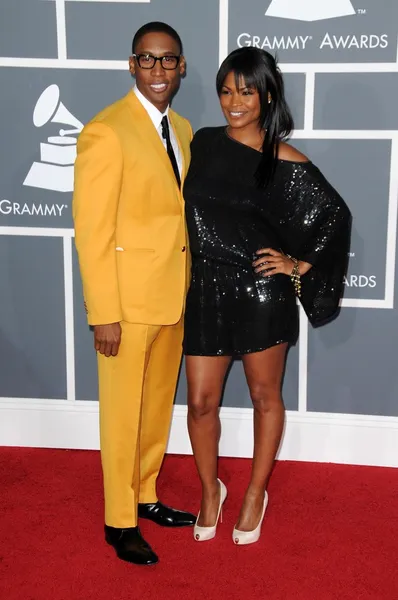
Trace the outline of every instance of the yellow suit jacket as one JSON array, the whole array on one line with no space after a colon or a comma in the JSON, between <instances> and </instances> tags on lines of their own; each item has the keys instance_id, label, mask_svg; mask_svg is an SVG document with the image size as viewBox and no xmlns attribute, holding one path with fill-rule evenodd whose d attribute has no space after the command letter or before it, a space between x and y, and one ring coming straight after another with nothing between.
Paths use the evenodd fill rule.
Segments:
<instances>
[{"instance_id":1,"label":"yellow suit jacket","mask_svg":"<svg viewBox=\"0 0 398 600\"><path fill-rule=\"evenodd\" d=\"M190 269L183 196L177 184L170 160L159 136L148 114L131 90L126 96L105 109L86 125L78 138L73 207L76 246L78 253L88 320L91 325L125 321L136 323L164 325L178 323L183 311ZM189 165L192 130L188 121L170 109L169 117L179 143L183 160L182 186Z\"/></svg>"}]
</instances>

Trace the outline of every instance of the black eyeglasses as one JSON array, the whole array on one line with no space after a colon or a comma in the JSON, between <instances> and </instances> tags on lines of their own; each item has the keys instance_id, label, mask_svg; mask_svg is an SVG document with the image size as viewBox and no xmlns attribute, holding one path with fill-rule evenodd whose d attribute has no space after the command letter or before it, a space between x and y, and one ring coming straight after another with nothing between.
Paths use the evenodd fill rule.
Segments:
<instances>
[{"instance_id":1,"label":"black eyeglasses","mask_svg":"<svg viewBox=\"0 0 398 600\"><path fill-rule=\"evenodd\" d=\"M150 54L133 54L133 57L135 57L140 68L145 69L150 69L154 68L157 61L159 61L163 69L168 70L174 70L178 67L180 60L181 56L169 55L164 56L160 57L156 57Z\"/></svg>"}]
</instances>

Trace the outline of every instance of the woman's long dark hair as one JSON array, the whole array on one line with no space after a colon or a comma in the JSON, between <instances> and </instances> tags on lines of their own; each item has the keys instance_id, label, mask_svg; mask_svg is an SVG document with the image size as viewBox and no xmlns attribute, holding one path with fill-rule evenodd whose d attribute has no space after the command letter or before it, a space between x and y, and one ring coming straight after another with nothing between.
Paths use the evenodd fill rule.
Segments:
<instances>
[{"instance_id":1,"label":"woman's long dark hair","mask_svg":"<svg viewBox=\"0 0 398 600\"><path fill-rule=\"evenodd\" d=\"M256 173L256 179L260 187L266 186L270 181L274 173L277 161L279 143L288 137L294 127L292 115L286 101L282 75L273 56L264 50L252 47L244 47L233 51L223 62L217 74L216 83L217 92L220 97L226 77L230 72L234 72L237 89L239 86L239 78L243 78L247 87L256 89L259 93L261 109L259 121L260 127L265 130L265 135L262 150L262 158ZM268 99L270 93L271 104Z\"/></svg>"}]
</instances>

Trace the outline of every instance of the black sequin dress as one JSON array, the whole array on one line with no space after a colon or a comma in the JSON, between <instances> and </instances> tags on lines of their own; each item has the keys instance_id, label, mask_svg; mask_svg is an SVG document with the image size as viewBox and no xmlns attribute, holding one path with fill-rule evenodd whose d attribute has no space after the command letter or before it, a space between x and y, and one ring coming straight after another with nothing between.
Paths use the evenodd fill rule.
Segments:
<instances>
[{"instance_id":1,"label":"black sequin dress","mask_svg":"<svg viewBox=\"0 0 398 600\"><path fill-rule=\"evenodd\" d=\"M184 354L209 356L224 355L234 356L259 351L284 342L295 342L298 330L298 310L293 285L288 276L280 274L265 277L254 272L252 265L257 249L270 247L283 251L315 265L302 279L302 303L310 320L316 325L336 312L341 293L348 252L350 214L346 205L312 162L279 161L272 182L265 190L256 187L254 175L261 159L259 152L228 137L225 127L203 129L197 132L191 145L192 157L184 188L187 222L192 258L192 278L186 304Z\"/></svg>"}]
</instances>

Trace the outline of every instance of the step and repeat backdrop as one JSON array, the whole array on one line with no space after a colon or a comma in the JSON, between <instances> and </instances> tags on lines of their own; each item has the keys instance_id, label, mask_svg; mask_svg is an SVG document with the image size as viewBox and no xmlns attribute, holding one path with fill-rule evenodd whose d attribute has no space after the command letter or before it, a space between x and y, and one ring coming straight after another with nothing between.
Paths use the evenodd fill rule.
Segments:
<instances>
[{"instance_id":1,"label":"step and repeat backdrop","mask_svg":"<svg viewBox=\"0 0 398 600\"><path fill-rule=\"evenodd\" d=\"M0 444L98 448L96 361L90 331L86 323L72 229L71 208L76 140L85 123L106 105L124 95L133 85L127 65L134 32L147 21L158 20L171 24L182 36L188 69L173 107L190 120L194 129L223 123L215 90L215 76L221 60L236 47L256 46L276 54L284 74L289 102L296 122L292 143L316 163L346 200L354 215L349 267L340 318L315 331L301 313L300 340L289 352L283 390L288 415L281 457L398 466L398 326L396 260L398 184L398 4L393 0L221 0L2 0L0 7L1 158L0 163L0 415ZM240 360L235 362L228 378L221 411L223 423L222 454L250 457L252 440L251 405ZM185 426L186 383L181 370L169 448L173 452L190 452Z\"/></svg>"}]
</instances>

